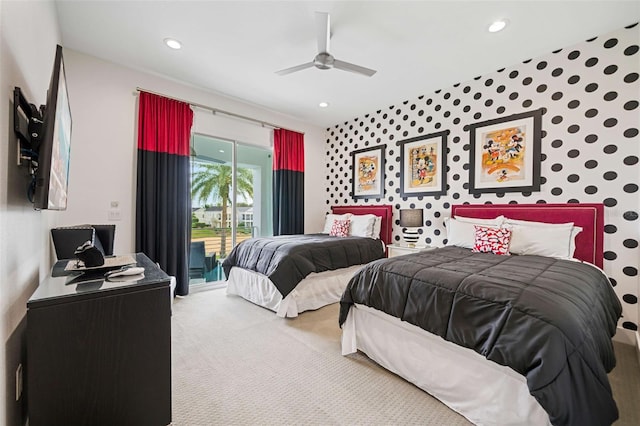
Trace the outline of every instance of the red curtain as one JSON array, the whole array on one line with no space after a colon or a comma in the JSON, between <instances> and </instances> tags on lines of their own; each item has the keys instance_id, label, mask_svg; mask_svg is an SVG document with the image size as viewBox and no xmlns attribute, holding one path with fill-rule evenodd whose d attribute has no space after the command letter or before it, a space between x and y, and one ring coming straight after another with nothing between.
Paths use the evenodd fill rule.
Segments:
<instances>
[{"instance_id":1,"label":"red curtain","mask_svg":"<svg viewBox=\"0 0 640 426\"><path fill-rule=\"evenodd\" d=\"M176 277L176 295L187 295L189 290L188 277L188 261L191 231L190 160L190 136L193 119L193 112L188 104L141 91L139 99L136 215L136 252L143 252L154 261L168 274Z\"/></svg>"},{"instance_id":2,"label":"red curtain","mask_svg":"<svg viewBox=\"0 0 640 426\"><path fill-rule=\"evenodd\" d=\"M282 129L274 129L274 146L273 169L274 174L273 191L274 208L273 221L274 235L299 234L304 234L304 134Z\"/></svg>"},{"instance_id":3,"label":"red curtain","mask_svg":"<svg viewBox=\"0 0 640 426\"><path fill-rule=\"evenodd\" d=\"M189 104L144 92L141 92L139 98L138 145L138 149L186 156L190 155L190 135L193 118L193 113Z\"/></svg>"}]
</instances>

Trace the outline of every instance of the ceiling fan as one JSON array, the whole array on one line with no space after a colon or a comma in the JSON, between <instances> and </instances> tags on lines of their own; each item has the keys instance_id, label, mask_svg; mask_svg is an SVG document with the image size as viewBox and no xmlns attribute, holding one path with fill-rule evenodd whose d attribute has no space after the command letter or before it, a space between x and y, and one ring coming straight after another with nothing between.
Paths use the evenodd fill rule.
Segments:
<instances>
[{"instance_id":1,"label":"ceiling fan","mask_svg":"<svg viewBox=\"0 0 640 426\"><path fill-rule=\"evenodd\" d=\"M336 59L329 53L330 37L330 17L328 13L324 12L316 12L317 37L318 53L312 61L307 63L277 71L277 75L285 75L315 66L317 68L323 70L334 68L368 76L374 75L377 71L371 69Z\"/></svg>"},{"instance_id":2,"label":"ceiling fan","mask_svg":"<svg viewBox=\"0 0 640 426\"><path fill-rule=\"evenodd\" d=\"M197 152L194 145L191 145L190 150L190 155L193 159L197 161L197 160L207 162L222 164L223 164L227 163L225 161L208 156L199 154Z\"/></svg>"}]
</instances>

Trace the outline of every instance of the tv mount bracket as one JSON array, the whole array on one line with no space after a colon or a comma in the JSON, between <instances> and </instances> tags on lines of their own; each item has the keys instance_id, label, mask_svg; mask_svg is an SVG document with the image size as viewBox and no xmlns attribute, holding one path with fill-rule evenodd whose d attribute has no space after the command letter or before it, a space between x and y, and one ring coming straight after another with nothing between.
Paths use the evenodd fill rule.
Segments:
<instances>
[{"instance_id":1,"label":"tv mount bracket","mask_svg":"<svg viewBox=\"0 0 640 426\"><path fill-rule=\"evenodd\" d=\"M41 105L39 109L34 105L28 102L19 87L14 87L14 132L19 142L19 148L17 151L17 165L23 165L23 161L27 161L29 166L37 166L38 156L38 150L42 137L44 125L44 116L45 106Z\"/></svg>"}]
</instances>

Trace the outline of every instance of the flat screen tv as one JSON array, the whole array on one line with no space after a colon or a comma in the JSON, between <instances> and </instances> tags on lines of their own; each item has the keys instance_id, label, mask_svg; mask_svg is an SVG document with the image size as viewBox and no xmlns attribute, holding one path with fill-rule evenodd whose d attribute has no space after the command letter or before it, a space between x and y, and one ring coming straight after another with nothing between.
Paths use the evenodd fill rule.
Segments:
<instances>
[{"instance_id":1,"label":"flat screen tv","mask_svg":"<svg viewBox=\"0 0 640 426\"><path fill-rule=\"evenodd\" d=\"M63 60L62 47L57 45L54 65L47 96L43 119L43 129L42 138L38 148L38 162L33 199L35 209L65 210L67 207L72 121Z\"/></svg>"}]
</instances>

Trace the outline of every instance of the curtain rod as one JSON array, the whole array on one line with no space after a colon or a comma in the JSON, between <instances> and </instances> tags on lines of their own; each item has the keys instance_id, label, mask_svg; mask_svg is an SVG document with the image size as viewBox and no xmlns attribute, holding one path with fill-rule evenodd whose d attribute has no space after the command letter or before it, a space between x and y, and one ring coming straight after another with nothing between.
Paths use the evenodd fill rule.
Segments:
<instances>
[{"instance_id":1,"label":"curtain rod","mask_svg":"<svg viewBox=\"0 0 640 426\"><path fill-rule=\"evenodd\" d=\"M267 122L242 115L227 111L205 105L193 102L170 96L138 87L136 87L136 92L144 92L164 97L173 100L186 103L194 107L205 109L211 111L215 115L220 114L252 122L260 125L263 127L267 126L276 129L280 129L292 131L303 134L305 133L297 130L288 129L288 128Z\"/></svg>"}]
</instances>

